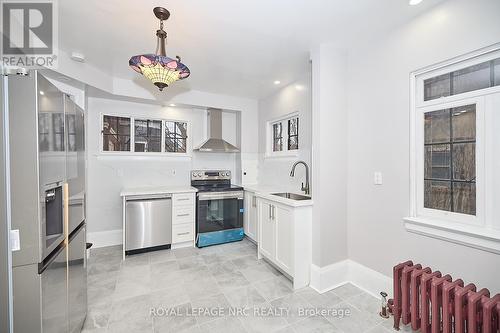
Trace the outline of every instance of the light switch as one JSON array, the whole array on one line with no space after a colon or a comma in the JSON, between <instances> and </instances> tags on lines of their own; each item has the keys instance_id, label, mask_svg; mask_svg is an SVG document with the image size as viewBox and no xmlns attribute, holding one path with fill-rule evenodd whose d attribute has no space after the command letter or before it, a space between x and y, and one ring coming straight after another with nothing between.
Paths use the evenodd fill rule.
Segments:
<instances>
[{"instance_id":1,"label":"light switch","mask_svg":"<svg viewBox=\"0 0 500 333\"><path fill-rule=\"evenodd\" d=\"M14 253L14 251L19 251L20 249L20 241L19 230L15 229L17 230L11 230L10 233L10 237L11 249Z\"/></svg>"},{"instance_id":2,"label":"light switch","mask_svg":"<svg viewBox=\"0 0 500 333\"><path fill-rule=\"evenodd\" d=\"M380 172L375 172L374 175L374 184L377 185L382 185L383 182L382 177L382 173Z\"/></svg>"}]
</instances>

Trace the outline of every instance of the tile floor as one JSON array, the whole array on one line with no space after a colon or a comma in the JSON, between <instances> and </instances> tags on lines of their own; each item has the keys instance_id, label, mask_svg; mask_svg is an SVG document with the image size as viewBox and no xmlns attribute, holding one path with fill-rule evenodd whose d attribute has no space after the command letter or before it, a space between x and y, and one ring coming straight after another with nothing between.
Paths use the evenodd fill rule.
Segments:
<instances>
[{"instance_id":1,"label":"tile floor","mask_svg":"<svg viewBox=\"0 0 500 333\"><path fill-rule=\"evenodd\" d=\"M257 259L256 246L247 240L239 242L200 249L187 248L130 256L122 263L121 258L121 247L113 247L94 249L89 260L88 271L88 295L89 309L83 332L138 332L301 332L380 333L391 332L392 320L385 320L378 316L379 301L350 284L338 288L321 295L309 287L293 292L289 280L265 261ZM350 310L349 316L319 315L303 316L298 309L315 309ZM229 309L245 309L246 313L228 315ZM218 313L205 313L205 309L220 309ZM269 316L270 309L274 309L276 315ZM173 316L168 309L174 309L177 315ZM154 308L156 315L149 313ZM288 315L278 315L288 311ZM254 309L261 311L260 316ZM200 309L204 310L194 315Z\"/></svg>"}]
</instances>

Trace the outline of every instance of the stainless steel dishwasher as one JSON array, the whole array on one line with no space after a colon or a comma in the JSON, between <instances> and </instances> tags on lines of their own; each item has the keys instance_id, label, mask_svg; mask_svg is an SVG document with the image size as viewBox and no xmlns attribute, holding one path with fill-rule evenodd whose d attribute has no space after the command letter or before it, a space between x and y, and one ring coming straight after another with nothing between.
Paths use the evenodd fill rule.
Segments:
<instances>
[{"instance_id":1,"label":"stainless steel dishwasher","mask_svg":"<svg viewBox=\"0 0 500 333\"><path fill-rule=\"evenodd\" d=\"M131 254L170 248L172 237L172 199L171 195L160 195L156 196L140 196L127 198L126 203L126 216L125 220L126 226L125 243L125 254Z\"/></svg>"}]
</instances>

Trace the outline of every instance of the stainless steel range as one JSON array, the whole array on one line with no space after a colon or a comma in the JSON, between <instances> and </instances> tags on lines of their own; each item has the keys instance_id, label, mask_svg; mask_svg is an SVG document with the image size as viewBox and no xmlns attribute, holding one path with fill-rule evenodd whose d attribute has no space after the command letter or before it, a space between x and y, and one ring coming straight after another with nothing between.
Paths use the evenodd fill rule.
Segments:
<instances>
[{"instance_id":1,"label":"stainless steel range","mask_svg":"<svg viewBox=\"0 0 500 333\"><path fill-rule=\"evenodd\" d=\"M231 184L231 172L228 170L193 170L191 173L191 185L198 189L196 204L196 243L197 247L201 247L230 242L239 241L244 238L243 223L243 215L244 207L243 203L244 193L242 187Z\"/></svg>"}]
</instances>

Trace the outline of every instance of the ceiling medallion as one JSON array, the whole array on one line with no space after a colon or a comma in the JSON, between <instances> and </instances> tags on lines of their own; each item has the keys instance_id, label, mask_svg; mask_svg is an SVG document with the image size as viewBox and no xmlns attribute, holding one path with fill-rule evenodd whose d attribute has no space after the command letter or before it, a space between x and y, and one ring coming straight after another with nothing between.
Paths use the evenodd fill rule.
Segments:
<instances>
[{"instance_id":1,"label":"ceiling medallion","mask_svg":"<svg viewBox=\"0 0 500 333\"><path fill-rule=\"evenodd\" d=\"M155 15L160 21L160 28L156 31L157 41L157 45L156 54L149 54L137 55L130 58L129 63L130 67L139 73L143 75L153 82L156 87L161 91L177 80L181 80L189 77L190 71L188 67L181 63L181 58L178 56L174 59L167 57L165 49L167 34L163 29L163 22L169 18L170 12L166 9L162 7L155 7L153 11Z\"/></svg>"}]
</instances>

